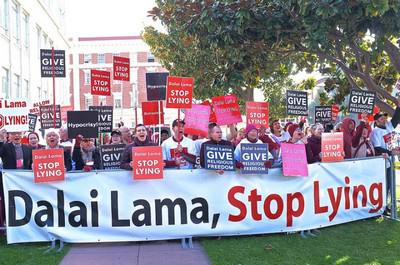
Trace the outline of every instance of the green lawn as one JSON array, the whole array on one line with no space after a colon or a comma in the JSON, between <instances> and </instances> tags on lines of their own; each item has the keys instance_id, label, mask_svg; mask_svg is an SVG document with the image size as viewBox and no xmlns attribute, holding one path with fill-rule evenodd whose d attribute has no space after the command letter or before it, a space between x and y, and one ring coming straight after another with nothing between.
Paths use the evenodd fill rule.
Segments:
<instances>
[{"instance_id":1,"label":"green lawn","mask_svg":"<svg viewBox=\"0 0 400 265\"><path fill-rule=\"evenodd\" d=\"M51 264L58 265L68 250L68 247L64 247L64 250L60 253L56 253L55 251L45 254L44 253L50 244L48 243L38 243L22 244L6 245L6 236L0 236L0 265L53 265Z\"/></svg>"}]
</instances>

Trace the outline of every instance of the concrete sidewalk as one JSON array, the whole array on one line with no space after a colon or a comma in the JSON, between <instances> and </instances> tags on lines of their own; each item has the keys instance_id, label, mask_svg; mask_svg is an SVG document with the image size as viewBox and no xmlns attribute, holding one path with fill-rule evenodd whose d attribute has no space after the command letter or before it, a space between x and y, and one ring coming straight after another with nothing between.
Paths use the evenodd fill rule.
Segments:
<instances>
[{"instance_id":1,"label":"concrete sidewalk","mask_svg":"<svg viewBox=\"0 0 400 265\"><path fill-rule=\"evenodd\" d=\"M183 249L179 241L160 241L156 242L124 243L73 244L69 252L62 261L61 265L111 265L197 265L211 265L207 255L200 244L194 243L194 249Z\"/></svg>"}]
</instances>

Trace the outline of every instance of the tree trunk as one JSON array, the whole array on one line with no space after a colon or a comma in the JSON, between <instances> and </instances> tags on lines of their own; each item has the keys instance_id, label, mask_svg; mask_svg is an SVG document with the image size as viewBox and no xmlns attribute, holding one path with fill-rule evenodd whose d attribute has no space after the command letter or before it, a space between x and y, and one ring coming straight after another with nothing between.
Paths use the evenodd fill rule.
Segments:
<instances>
[{"instance_id":1,"label":"tree trunk","mask_svg":"<svg viewBox=\"0 0 400 265\"><path fill-rule=\"evenodd\" d=\"M388 55L390 59L391 63L399 73L400 71L400 52L398 48L393 43L388 40L385 40L384 45L384 50Z\"/></svg>"}]
</instances>

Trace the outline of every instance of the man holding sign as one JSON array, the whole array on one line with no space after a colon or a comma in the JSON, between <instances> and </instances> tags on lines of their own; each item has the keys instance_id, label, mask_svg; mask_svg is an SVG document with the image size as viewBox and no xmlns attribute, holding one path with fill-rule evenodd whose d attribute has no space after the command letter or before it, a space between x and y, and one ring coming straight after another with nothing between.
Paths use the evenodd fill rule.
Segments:
<instances>
[{"instance_id":1,"label":"man holding sign","mask_svg":"<svg viewBox=\"0 0 400 265\"><path fill-rule=\"evenodd\" d=\"M182 121L177 119L172 122L172 128L174 135L166 140L162 143L163 157L164 162L166 163L166 167L173 168L192 169L196 159L195 155L195 149L194 142L190 139L184 136L184 127L185 123ZM178 141L178 134L181 137Z\"/></svg>"},{"instance_id":2,"label":"man holding sign","mask_svg":"<svg viewBox=\"0 0 400 265\"><path fill-rule=\"evenodd\" d=\"M21 143L21 132L9 132L9 142L6 142L5 136L2 132L0 135L0 156L2 160L4 169L31 169L32 165L32 149L25 145Z\"/></svg>"},{"instance_id":3,"label":"man holding sign","mask_svg":"<svg viewBox=\"0 0 400 265\"><path fill-rule=\"evenodd\" d=\"M233 152L233 146L231 142L222 139L222 130L217 124L213 123L209 125L209 136L210 140L203 143L202 143L200 151L200 164L202 168L206 168L206 161L209 156L206 152L206 146L209 145L218 145L225 146L231 149L231 152ZM224 169L218 169L215 171L219 174L223 174L224 173ZM234 168L233 165L233 161L232 162L232 169ZM233 157L232 155L232 161ZM222 159L217 159L220 160Z\"/></svg>"}]
</instances>

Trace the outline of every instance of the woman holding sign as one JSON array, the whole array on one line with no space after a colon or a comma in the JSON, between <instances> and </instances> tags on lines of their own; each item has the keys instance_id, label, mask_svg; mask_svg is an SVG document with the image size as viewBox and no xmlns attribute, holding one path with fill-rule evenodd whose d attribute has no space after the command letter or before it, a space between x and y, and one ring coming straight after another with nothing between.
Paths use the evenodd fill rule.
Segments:
<instances>
[{"instance_id":1,"label":"woman holding sign","mask_svg":"<svg viewBox=\"0 0 400 265\"><path fill-rule=\"evenodd\" d=\"M321 141L322 133L324 132L324 128L322 124L318 123L315 124L311 126L312 136L307 139L307 144L306 148L307 152L307 157L308 163L313 163L322 161L321 160L322 155L321 152Z\"/></svg>"},{"instance_id":2,"label":"woman holding sign","mask_svg":"<svg viewBox=\"0 0 400 265\"><path fill-rule=\"evenodd\" d=\"M67 171L70 171L72 168L72 162L70 152L66 151L68 150L59 145L59 136L55 131L51 130L46 134L46 149L63 149L64 151L64 165Z\"/></svg>"},{"instance_id":3,"label":"woman holding sign","mask_svg":"<svg viewBox=\"0 0 400 265\"><path fill-rule=\"evenodd\" d=\"M234 157L236 161L236 165L239 169L243 167L241 156L241 145L244 144L263 144L263 142L262 141L258 139L258 131L255 125L253 124L248 124L246 127L245 131L246 135L246 138L241 141L236 147L234 153ZM273 156L269 153L271 152L267 151L268 160L264 161L264 164L266 168L271 168L273 163Z\"/></svg>"},{"instance_id":4,"label":"woman holding sign","mask_svg":"<svg viewBox=\"0 0 400 265\"><path fill-rule=\"evenodd\" d=\"M83 170L87 172L93 169L100 169L101 161L100 154L98 150L95 146L93 140L89 138L84 138L79 134L76 138L72 158L75 163L75 170Z\"/></svg>"},{"instance_id":5,"label":"woman holding sign","mask_svg":"<svg viewBox=\"0 0 400 265\"><path fill-rule=\"evenodd\" d=\"M120 167L121 169L132 170L132 149L133 147L148 146L157 146L157 144L150 141L148 134L147 128L142 124L138 124L135 128L135 133L134 137L133 142L126 147L122 155L121 163Z\"/></svg>"}]
</instances>

